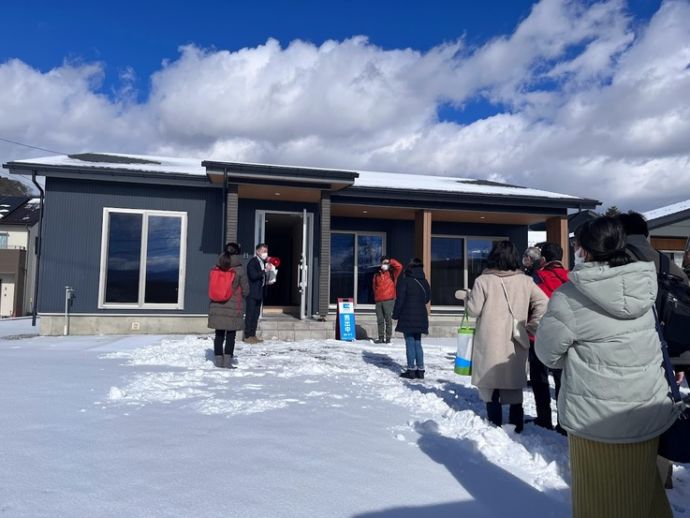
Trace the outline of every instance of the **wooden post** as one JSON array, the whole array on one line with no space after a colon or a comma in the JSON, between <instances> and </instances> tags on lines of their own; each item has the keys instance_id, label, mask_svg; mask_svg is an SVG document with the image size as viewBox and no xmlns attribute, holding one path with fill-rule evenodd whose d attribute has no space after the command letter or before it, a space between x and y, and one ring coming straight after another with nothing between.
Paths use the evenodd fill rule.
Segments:
<instances>
[{"instance_id":1,"label":"wooden post","mask_svg":"<svg viewBox=\"0 0 690 518\"><path fill-rule=\"evenodd\" d=\"M328 315L329 310L330 288L331 248L331 203L330 194L324 192L321 197L320 206L320 252L319 275L318 312L321 319L325 320Z\"/></svg>"},{"instance_id":2,"label":"wooden post","mask_svg":"<svg viewBox=\"0 0 690 518\"><path fill-rule=\"evenodd\" d=\"M226 198L225 203L225 243L233 242L237 242L238 236L238 190L237 185L228 185L225 194Z\"/></svg>"},{"instance_id":3,"label":"wooden post","mask_svg":"<svg viewBox=\"0 0 690 518\"><path fill-rule=\"evenodd\" d=\"M425 276L431 285L431 245L432 223L432 214L430 210L418 210L415 216L415 254L423 263Z\"/></svg>"},{"instance_id":4,"label":"wooden post","mask_svg":"<svg viewBox=\"0 0 690 518\"><path fill-rule=\"evenodd\" d=\"M547 241L559 244L563 249L563 264L566 269L569 269L569 237L568 220L566 216L560 217L553 217L546 220L546 225Z\"/></svg>"}]
</instances>

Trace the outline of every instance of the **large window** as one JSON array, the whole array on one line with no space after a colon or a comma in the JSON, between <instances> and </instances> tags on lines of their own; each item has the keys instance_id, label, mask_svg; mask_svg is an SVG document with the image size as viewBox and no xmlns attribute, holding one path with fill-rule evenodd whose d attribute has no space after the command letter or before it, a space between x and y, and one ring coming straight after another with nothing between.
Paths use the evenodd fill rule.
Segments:
<instances>
[{"instance_id":1,"label":"large window","mask_svg":"<svg viewBox=\"0 0 690 518\"><path fill-rule=\"evenodd\" d=\"M454 294L456 290L465 288L464 239L453 237L432 237L431 250L431 284L432 292L431 301L433 305L460 305L462 301L456 300Z\"/></svg>"},{"instance_id":2,"label":"large window","mask_svg":"<svg viewBox=\"0 0 690 518\"><path fill-rule=\"evenodd\" d=\"M486 269L488 256L494 244L502 239L480 238L467 238L467 286L471 289L477 277Z\"/></svg>"},{"instance_id":3,"label":"large window","mask_svg":"<svg viewBox=\"0 0 690 518\"><path fill-rule=\"evenodd\" d=\"M385 252L385 234L361 232L332 232L331 237L331 264L330 303L336 303L338 298L353 298L356 304L374 304L373 285L373 276L379 266L381 257Z\"/></svg>"},{"instance_id":4,"label":"large window","mask_svg":"<svg viewBox=\"0 0 690 518\"><path fill-rule=\"evenodd\" d=\"M104 208L99 306L105 308L125 308L182 309L184 300L184 281L187 221L186 213Z\"/></svg>"},{"instance_id":5,"label":"large window","mask_svg":"<svg viewBox=\"0 0 690 518\"><path fill-rule=\"evenodd\" d=\"M495 243L505 238L493 238L460 236L444 236L436 235L432 237L431 250L431 269L432 305L441 306L451 306L462 305L461 301L456 300L454 294L457 289L471 289L476 279L487 266L488 254Z\"/></svg>"}]
</instances>

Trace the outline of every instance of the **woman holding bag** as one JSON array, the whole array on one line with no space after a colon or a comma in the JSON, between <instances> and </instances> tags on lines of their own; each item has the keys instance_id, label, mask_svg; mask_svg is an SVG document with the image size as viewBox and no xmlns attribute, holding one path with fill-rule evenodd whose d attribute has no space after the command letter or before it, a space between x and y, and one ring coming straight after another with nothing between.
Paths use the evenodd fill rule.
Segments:
<instances>
[{"instance_id":1,"label":"woman holding bag","mask_svg":"<svg viewBox=\"0 0 690 518\"><path fill-rule=\"evenodd\" d=\"M576 266L569 276L570 281L554 293L537 332L535 350L542 362L550 368L563 368L558 410L560 424L568 433L572 487L573 516L577 518L672 517L672 512L656 466L659 436L674 423L677 415L673 402L668 396L669 385L664 376L661 346L657 333L653 308L657 293L657 275L652 262L636 262L626 254L623 228L617 219L601 217L582 224L577 233Z\"/></svg>"},{"instance_id":2,"label":"woman holding bag","mask_svg":"<svg viewBox=\"0 0 690 518\"><path fill-rule=\"evenodd\" d=\"M503 423L502 405L509 404L509 423L514 425L517 433L522 431L524 422L523 399L523 388L527 385L526 368L529 346L527 331L534 333L541 317L545 312L548 300L532 279L522 272L518 250L509 240L495 243L488 257L486 270L477 278L471 291L466 298L465 307L466 314L478 318L473 342L472 365L472 382L479 390L480 397L486 404L488 420L499 427Z\"/></svg>"}]
</instances>

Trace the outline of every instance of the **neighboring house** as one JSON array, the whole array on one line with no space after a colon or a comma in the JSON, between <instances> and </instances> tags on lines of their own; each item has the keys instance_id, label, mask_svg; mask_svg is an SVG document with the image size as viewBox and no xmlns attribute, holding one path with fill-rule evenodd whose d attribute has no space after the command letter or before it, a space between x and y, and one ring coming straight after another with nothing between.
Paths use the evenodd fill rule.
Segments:
<instances>
[{"instance_id":1,"label":"neighboring house","mask_svg":"<svg viewBox=\"0 0 690 518\"><path fill-rule=\"evenodd\" d=\"M267 288L263 325L295 315L304 321L281 339L316 337L316 328L332 330L337 298L353 297L362 320L373 308L372 277L383 254L393 256L405 263L415 256L422 258L432 289L432 315L451 315L448 328L455 334L461 308L453 293L460 288L470 288L485 266L488 252L496 240L511 239L521 250L527 246L528 226L544 221L548 239L568 248L568 209L597 207L598 201L534 189L472 179L432 176L138 156L85 154L16 161L4 165L12 174L45 176L46 203L40 268L39 307L42 334L62 333L66 285L75 289L70 326L73 333L110 333L135 331L157 333L206 331L208 272L226 241L239 241L248 260L258 242L268 242L270 255L281 258L277 284Z\"/></svg>"},{"instance_id":2,"label":"neighboring house","mask_svg":"<svg viewBox=\"0 0 690 518\"><path fill-rule=\"evenodd\" d=\"M31 313L33 304L33 291L36 263L35 246L40 209L39 200L23 197L0 197L0 317L22 316Z\"/></svg>"},{"instance_id":3,"label":"neighboring house","mask_svg":"<svg viewBox=\"0 0 690 518\"><path fill-rule=\"evenodd\" d=\"M690 227L690 199L643 213L647 220L650 232L650 240L653 247L659 251L666 252L679 266L683 267L683 261L685 254L689 249Z\"/></svg>"}]
</instances>

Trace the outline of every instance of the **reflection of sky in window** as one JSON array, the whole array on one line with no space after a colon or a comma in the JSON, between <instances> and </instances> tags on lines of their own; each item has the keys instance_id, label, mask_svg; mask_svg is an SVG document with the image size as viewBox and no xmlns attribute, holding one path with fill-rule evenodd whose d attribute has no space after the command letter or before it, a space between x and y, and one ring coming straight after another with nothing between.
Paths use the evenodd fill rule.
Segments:
<instances>
[{"instance_id":1,"label":"reflection of sky in window","mask_svg":"<svg viewBox=\"0 0 690 518\"><path fill-rule=\"evenodd\" d=\"M459 238L441 238L433 237L431 251L432 261L445 261L457 259L461 259L463 256L463 240Z\"/></svg>"},{"instance_id":2,"label":"reflection of sky in window","mask_svg":"<svg viewBox=\"0 0 690 518\"><path fill-rule=\"evenodd\" d=\"M148 222L147 259L146 263L147 269L147 276L153 273L168 277L172 276L176 279L179 275L180 242L181 234L181 219L176 217L168 217L150 216Z\"/></svg>"},{"instance_id":3,"label":"reflection of sky in window","mask_svg":"<svg viewBox=\"0 0 690 518\"><path fill-rule=\"evenodd\" d=\"M137 302L140 266L141 248L142 214L111 213L109 223L108 252L105 302Z\"/></svg>"},{"instance_id":4,"label":"reflection of sky in window","mask_svg":"<svg viewBox=\"0 0 690 518\"><path fill-rule=\"evenodd\" d=\"M331 239L331 269L335 271L352 271L354 267L354 236L351 234L332 234Z\"/></svg>"}]
</instances>

